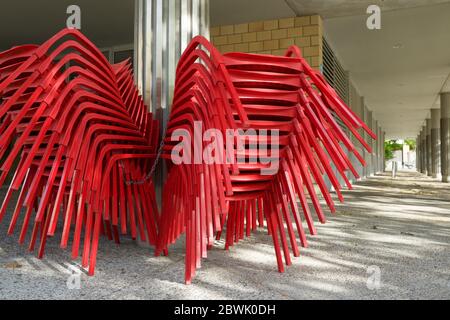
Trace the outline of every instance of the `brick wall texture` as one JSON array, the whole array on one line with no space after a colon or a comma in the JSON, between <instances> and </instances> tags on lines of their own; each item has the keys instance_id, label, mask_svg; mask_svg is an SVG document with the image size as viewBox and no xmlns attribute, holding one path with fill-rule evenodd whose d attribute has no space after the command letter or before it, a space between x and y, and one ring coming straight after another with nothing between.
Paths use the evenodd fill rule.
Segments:
<instances>
[{"instance_id":1,"label":"brick wall texture","mask_svg":"<svg viewBox=\"0 0 450 320\"><path fill-rule=\"evenodd\" d=\"M233 52L240 52L266 54L283 55L288 47L294 44L302 49L303 55L311 66L318 70L322 64L322 42L323 26L321 17L317 15L312 16L305 16L253 22L241 24L218 26L211 28L211 36L212 42L222 53Z\"/></svg>"}]
</instances>

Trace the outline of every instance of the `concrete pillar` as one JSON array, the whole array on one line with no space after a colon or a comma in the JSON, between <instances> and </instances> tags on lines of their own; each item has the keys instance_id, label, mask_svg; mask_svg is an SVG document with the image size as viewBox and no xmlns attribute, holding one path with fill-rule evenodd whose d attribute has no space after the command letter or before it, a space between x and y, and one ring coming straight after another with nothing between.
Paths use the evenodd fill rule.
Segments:
<instances>
[{"instance_id":1,"label":"concrete pillar","mask_svg":"<svg viewBox=\"0 0 450 320\"><path fill-rule=\"evenodd\" d=\"M380 125L379 130L379 151L379 170L380 172L384 172L384 146L383 131Z\"/></svg>"},{"instance_id":2,"label":"concrete pillar","mask_svg":"<svg viewBox=\"0 0 450 320\"><path fill-rule=\"evenodd\" d=\"M381 128L382 127L378 126L377 134L378 140L377 138L377 143L378 149L377 147L378 153L378 172L384 171L383 170L383 166L382 162L383 160L382 156L383 152L381 151L383 151L381 147L381 141L382 143L381 136Z\"/></svg>"},{"instance_id":3,"label":"concrete pillar","mask_svg":"<svg viewBox=\"0 0 450 320\"><path fill-rule=\"evenodd\" d=\"M378 172L379 171L378 164L379 164L378 159L379 152L378 147L379 140L377 138L374 142L373 165L373 172L374 174ZM374 120L373 129L372 129L374 133L378 136L378 121L376 120Z\"/></svg>"},{"instance_id":4,"label":"concrete pillar","mask_svg":"<svg viewBox=\"0 0 450 320\"><path fill-rule=\"evenodd\" d=\"M440 170L439 167L440 159L440 109L431 109L431 174L433 178L437 178L437 176Z\"/></svg>"},{"instance_id":5,"label":"concrete pillar","mask_svg":"<svg viewBox=\"0 0 450 320\"><path fill-rule=\"evenodd\" d=\"M372 177L375 173L376 161L377 145L377 141L376 140L372 140L372 151L370 163L371 163L370 170L370 174ZM370 111L370 120L371 118L370 125L370 129L374 132L376 133L375 126L375 120L373 117L373 111Z\"/></svg>"},{"instance_id":6,"label":"concrete pillar","mask_svg":"<svg viewBox=\"0 0 450 320\"><path fill-rule=\"evenodd\" d=\"M362 99L358 92L350 80L349 87L349 106L355 113L360 119L363 119L362 114L363 116L363 110ZM357 159L353 153L349 153L349 158L359 176L362 178L364 175L363 171L363 167ZM364 148L357 140L354 135L351 135L353 144L354 143L356 150L360 153L361 157L364 157ZM355 178L349 170L350 181L355 181ZM361 135L364 130L362 129L357 130Z\"/></svg>"},{"instance_id":7,"label":"concrete pillar","mask_svg":"<svg viewBox=\"0 0 450 320\"><path fill-rule=\"evenodd\" d=\"M382 141L381 139L382 147L382 151L383 167L383 172L386 171L386 166L385 149L384 145L385 139L385 133L383 130L382 135Z\"/></svg>"},{"instance_id":8,"label":"concrete pillar","mask_svg":"<svg viewBox=\"0 0 450 320\"><path fill-rule=\"evenodd\" d=\"M417 139L417 162L416 167L418 172L422 172L423 167L422 166L422 147L421 132L420 130Z\"/></svg>"},{"instance_id":9,"label":"concrete pillar","mask_svg":"<svg viewBox=\"0 0 450 320\"><path fill-rule=\"evenodd\" d=\"M442 182L450 182L450 91L445 93L441 93L441 109L440 115L441 119L440 121L440 125L441 157L441 166Z\"/></svg>"},{"instance_id":10,"label":"concrete pillar","mask_svg":"<svg viewBox=\"0 0 450 320\"><path fill-rule=\"evenodd\" d=\"M375 128L374 132L377 136L377 138L375 142L375 173L379 172L379 138L378 140L379 134L379 130L378 121L375 121Z\"/></svg>"},{"instance_id":11,"label":"concrete pillar","mask_svg":"<svg viewBox=\"0 0 450 320\"><path fill-rule=\"evenodd\" d=\"M371 175L372 169L372 154L368 152L366 152L366 161L365 176L368 177ZM372 126L372 113L365 105L365 122L368 126L370 129ZM366 135L366 140L371 147L373 148L373 141L367 133Z\"/></svg>"},{"instance_id":12,"label":"concrete pillar","mask_svg":"<svg viewBox=\"0 0 450 320\"><path fill-rule=\"evenodd\" d=\"M374 172L375 162L376 145L376 141L371 139L371 143L372 151L370 155L370 159L369 176L372 176ZM370 129L375 133L374 126L373 112L369 111L370 124Z\"/></svg>"},{"instance_id":13,"label":"concrete pillar","mask_svg":"<svg viewBox=\"0 0 450 320\"><path fill-rule=\"evenodd\" d=\"M421 160L422 148L421 131L420 129L417 139L417 162L416 167L418 172L422 172L422 165Z\"/></svg>"},{"instance_id":14,"label":"concrete pillar","mask_svg":"<svg viewBox=\"0 0 450 320\"><path fill-rule=\"evenodd\" d=\"M365 159L366 165L364 169L364 177L366 177L370 176L371 157L371 153L366 150L364 156L365 154ZM369 115L369 111L366 105L364 105L364 121L369 127L370 129ZM367 141L370 147L371 145L371 137L366 133L364 133L365 142L366 141Z\"/></svg>"},{"instance_id":15,"label":"concrete pillar","mask_svg":"<svg viewBox=\"0 0 450 320\"><path fill-rule=\"evenodd\" d=\"M420 142L421 144L420 137L420 132L419 134L416 138L416 171L419 172L420 172L421 169L420 164Z\"/></svg>"},{"instance_id":16,"label":"concrete pillar","mask_svg":"<svg viewBox=\"0 0 450 320\"><path fill-rule=\"evenodd\" d=\"M432 165L431 152L432 154L431 141L431 118L427 119L426 120L426 141L427 147L426 152L427 170L427 174L428 176L432 176L432 168L431 170Z\"/></svg>"},{"instance_id":17,"label":"concrete pillar","mask_svg":"<svg viewBox=\"0 0 450 320\"><path fill-rule=\"evenodd\" d=\"M422 166L421 164L422 169L421 173L426 174L427 170L426 151L427 149L426 138L426 130L425 126L422 126L421 134L421 138L422 144L421 142L422 147L421 154L421 160Z\"/></svg>"}]
</instances>

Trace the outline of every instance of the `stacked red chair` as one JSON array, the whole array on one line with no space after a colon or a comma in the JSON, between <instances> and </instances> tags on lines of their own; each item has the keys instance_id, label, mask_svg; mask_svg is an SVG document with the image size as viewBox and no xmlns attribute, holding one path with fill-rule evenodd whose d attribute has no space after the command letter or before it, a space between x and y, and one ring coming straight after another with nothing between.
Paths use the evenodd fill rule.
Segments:
<instances>
[{"instance_id":1,"label":"stacked red chair","mask_svg":"<svg viewBox=\"0 0 450 320\"><path fill-rule=\"evenodd\" d=\"M159 130L157 121L153 120L134 85L130 64L126 62L111 66L101 52L77 30L65 29L40 46L30 45L15 47L0 54L0 187L4 184L8 176L14 174L0 209L0 222L9 223L8 234L20 229L19 242L23 244L28 237L30 251L38 245L38 256L42 258L48 237L58 236L61 247L66 248L72 241L72 258L77 258L81 251L83 267L89 267L89 274L94 274L99 238L103 234L119 243L119 234L127 234L153 244L157 242L158 214L152 179L143 179L155 162ZM12 215L6 215L8 206L11 199L16 199Z\"/></svg>"},{"instance_id":2,"label":"stacked red chair","mask_svg":"<svg viewBox=\"0 0 450 320\"><path fill-rule=\"evenodd\" d=\"M279 271L283 272L284 264L291 265L291 250L296 257L300 254L297 235L301 246L307 247L304 221L311 235L316 234L310 202L319 221L325 224L326 218L320 203L319 192L332 213L336 210L325 179L329 180L339 201L343 200L338 175L352 188L346 172L350 170L357 179L358 174L349 159L350 152L364 165L364 160L336 119L340 119L356 139L371 153L371 149L357 130L363 128L373 139L377 138L371 131L339 97L319 73L313 70L302 57L300 49L294 46L288 50L285 57L266 55L235 53L222 55L204 38L196 36L183 54L177 68L174 99L165 139L164 156L167 160L168 174L165 184L156 254L164 253L184 232L186 236L185 281L190 283L207 251L224 232L226 250L258 227L266 226L272 237ZM279 155L275 158L278 169L270 175L262 172L270 165L266 162L243 161L255 156L265 159L274 158L271 148L262 151L254 146L262 142L274 143L270 130L278 130ZM210 129L219 130L224 138L229 129L253 130L242 145L234 139L231 146L210 133ZM223 147L210 154L221 161L207 161L197 158L196 150L219 145ZM174 164L173 155L185 160ZM183 148L181 142L189 144L189 148ZM302 210L298 209L298 200Z\"/></svg>"},{"instance_id":3,"label":"stacked red chair","mask_svg":"<svg viewBox=\"0 0 450 320\"><path fill-rule=\"evenodd\" d=\"M326 179L332 185L338 200L343 201L339 176L350 189L348 170L358 179L358 174L349 159L350 152L364 165L364 160L337 120L371 153L371 149L361 136L361 128L375 139L375 135L345 104L319 73L309 67L298 48L291 47L284 57L239 53L221 54L203 37L194 38L183 54L177 68L174 99L161 153L159 148L159 125L148 111L134 85L130 64L125 62L111 66L101 52L77 30L63 30L40 46L30 45L15 47L0 54L0 187L12 176L0 209L0 222L9 223L8 234L19 228L19 243L28 242L30 251L38 247L38 257L42 257L48 238L58 235L62 249L72 244L72 258L82 257L82 266L94 273L100 236L119 242L119 235L127 234L156 246L156 254L168 254L168 249L182 234L186 234L185 281L190 283L208 250L224 234L226 250L258 228L265 226L273 240L279 272L291 263L291 255L300 256L300 246L307 247L305 227L312 235L316 234L313 210L321 224L326 221L320 201L322 197L332 213L336 210ZM167 175L163 190L162 211L159 215L151 176L160 155L166 159ZM233 135L244 131L245 140Z\"/></svg>"}]
</instances>

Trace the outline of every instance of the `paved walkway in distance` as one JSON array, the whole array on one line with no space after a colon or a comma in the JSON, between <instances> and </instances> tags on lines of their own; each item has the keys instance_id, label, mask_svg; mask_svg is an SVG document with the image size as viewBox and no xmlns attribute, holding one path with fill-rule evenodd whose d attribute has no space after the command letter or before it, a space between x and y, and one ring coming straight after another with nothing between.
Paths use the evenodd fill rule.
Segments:
<instances>
[{"instance_id":1,"label":"paved walkway in distance","mask_svg":"<svg viewBox=\"0 0 450 320\"><path fill-rule=\"evenodd\" d=\"M68 289L66 284L68 277L68 266L79 264L70 261L70 252L58 248L58 238L50 239L44 260L39 260L17 244L17 236L6 236L7 223L3 222L0 227L0 299L7 299L259 299L450 299L450 186L413 172L400 172L398 178L394 180L386 173L372 177L356 184L354 190L345 192L346 204L339 205L336 216L328 215L328 224L317 225L318 235L309 239L309 248L303 249L299 258L293 258L293 265L283 274L277 273L274 253L270 237L262 230L232 248L230 252L224 252L220 243L209 252L208 259L203 260L203 266L190 286L183 285L184 267L183 246L181 242L171 249L168 257L152 257L152 249L137 246L130 240L126 240L119 246L105 240L100 243L96 275L92 277L81 274L81 289ZM380 288L370 290L367 285L368 278L377 279L372 272L380 269Z\"/></svg>"}]
</instances>

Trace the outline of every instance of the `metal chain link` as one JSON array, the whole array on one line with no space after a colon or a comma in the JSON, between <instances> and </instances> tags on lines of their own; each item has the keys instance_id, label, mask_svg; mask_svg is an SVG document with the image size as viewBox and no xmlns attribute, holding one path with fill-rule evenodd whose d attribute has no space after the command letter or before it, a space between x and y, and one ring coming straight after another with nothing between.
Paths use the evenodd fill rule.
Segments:
<instances>
[{"instance_id":1,"label":"metal chain link","mask_svg":"<svg viewBox=\"0 0 450 320\"><path fill-rule=\"evenodd\" d=\"M162 152L165 144L165 136L167 128L166 127L163 133L162 138L162 139L159 146L155 161L150 170L144 178L140 180L127 180L126 175L125 177L125 172L123 172L124 180L126 185L139 185L143 184L152 177L161 157ZM120 165L123 169L124 167L122 160L121 162L120 160Z\"/></svg>"}]
</instances>

